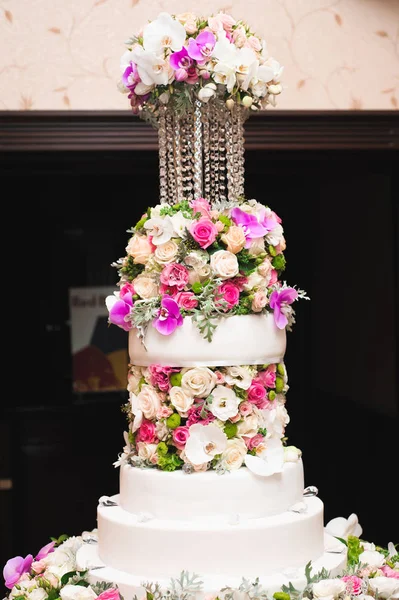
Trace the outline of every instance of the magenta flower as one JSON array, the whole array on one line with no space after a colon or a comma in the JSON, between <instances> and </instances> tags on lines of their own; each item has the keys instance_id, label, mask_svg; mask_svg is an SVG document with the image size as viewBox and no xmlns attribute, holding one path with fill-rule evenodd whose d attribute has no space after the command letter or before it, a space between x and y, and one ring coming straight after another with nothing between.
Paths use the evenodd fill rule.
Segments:
<instances>
[{"instance_id":1,"label":"magenta flower","mask_svg":"<svg viewBox=\"0 0 399 600\"><path fill-rule=\"evenodd\" d=\"M114 324L127 331L131 330L133 326L132 322L126 319L130 313L133 306L132 291L124 292L122 297L118 299L116 296L108 296L106 299L106 303L109 313L108 322Z\"/></svg>"},{"instance_id":2,"label":"magenta flower","mask_svg":"<svg viewBox=\"0 0 399 600\"><path fill-rule=\"evenodd\" d=\"M253 239L260 238L264 236L275 227L275 223L273 220L273 227L269 227L268 219L264 219L262 223L259 222L256 216L247 213L236 207L231 212L231 217L235 224L243 228L246 241L246 248L249 248Z\"/></svg>"},{"instance_id":3,"label":"magenta flower","mask_svg":"<svg viewBox=\"0 0 399 600\"><path fill-rule=\"evenodd\" d=\"M5 586L11 590L19 581L22 575L29 572L33 561L33 556L30 554L25 557L18 556L8 560L3 570L3 575L5 582Z\"/></svg>"},{"instance_id":4,"label":"magenta flower","mask_svg":"<svg viewBox=\"0 0 399 600\"><path fill-rule=\"evenodd\" d=\"M177 327L183 325L183 318L180 312L179 306L175 300L168 296L164 296L161 302L161 306L157 318L153 320L153 325L157 330L157 331L163 335L169 335L174 332Z\"/></svg>"},{"instance_id":5,"label":"magenta flower","mask_svg":"<svg viewBox=\"0 0 399 600\"><path fill-rule=\"evenodd\" d=\"M170 56L170 66L174 69L175 73L175 77L177 81L182 81L186 80L189 76L189 74L193 75L192 74L193 61L188 54L187 50L184 46L180 51L172 53Z\"/></svg>"},{"instance_id":6,"label":"magenta flower","mask_svg":"<svg viewBox=\"0 0 399 600\"><path fill-rule=\"evenodd\" d=\"M114 588L109 588L100 594L97 598L99 600L120 600L120 595L118 590Z\"/></svg>"},{"instance_id":7,"label":"magenta flower","mask_svg":"<svg viewBox=\"0 0 399 600\"><path fill-rule=\"evenodd\" d=\"M136 64L131 62L126 68L122 76L122 81L126 88L128 88L132 92L138 83L141 81L138 72Z\"/></svg>"},{"instance_id":8,"label":"magenta flower","mask_svg":"<svg viewBox=\"0 0 399 600\"><path fill-rule=\"evenodd\" d=\"M269 304L270 308L274 310L274 319L276 324L279 329L284 329L288 323L287 313L289 315L291 311L289 305L293 303L298 297L298 292L293 288L287 288L277 291L278 290L273 291L270 297Z\"/></svg>"},{"instance_id":9,"label":"magenta flower","mask_svg":"<svg viewBox=\"0 0 399 600\"><path fill-rule=\"evenodd\" d=\"M189 39L188 54L192 59L196 60L200 64L206 62L210 58L216 42L216 39L213 33L209 31L204 31L199 34L195 40L192 38Z\"/></svg>"},{"instance_id":10,"label":"magenta flower","mask_svg":"<svg viewBox=\"0 0 399 600\"><path fill-rule=\"evenodd\" d=\"M56 542L52 541L40 549L36 557L35 556L35 561L39 561L45 558L51 553L55 550L54 549Z\"/></svg>"}]
</instances>

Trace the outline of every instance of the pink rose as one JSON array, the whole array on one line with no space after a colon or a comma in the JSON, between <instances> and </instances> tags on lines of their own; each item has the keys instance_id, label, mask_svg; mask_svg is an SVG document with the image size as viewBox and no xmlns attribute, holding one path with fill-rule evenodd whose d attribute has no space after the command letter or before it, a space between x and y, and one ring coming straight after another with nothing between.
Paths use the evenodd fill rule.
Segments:
<instances>
[{"instance_id":1,"label":"pink rose","mask_svg":"<svg viewBox=\"0 0 399 600\"><path fill-rule=\"evenodd\" d=\"M185 310L191 310L197 307L198 301L194 293L187 291L183 291L176 294L174 298L177 303L179 307Z\"/></svg>"},{"instance_id":2,"label":"pink rose","mask_svg":"<svg viewBox=\"0 0 399 600\"><path fill-rule=\"evenodd\" d=\"M206 199L202 198L198 198L198 199L192 201L191 200L190 205L193 210L195 216L196 213L201 213L201 215L209 218L211 213L211 207L209 203Z\"/></svg>"},{"instance_id":3,"label":"pink rose","mask_svg":"<svg viewBox=\"0 0 399 600\"><path fill-rule=\"evenodd\" d=\"M342 581L346 583L346 590L348 594L358 595L362 593L362 588L363 580L359 577L352 575L354 576L345 576L341 578Z\"/></svg>"},{"instance_id":4,"label":"pink rose","mask_svg":"<svg viewBox=\"0 0 399 600\"><path fill-rule=\"evenodd\" d=\"M188 282L189 278L189 272L187 268L180 264L176 263L172 263L166 265L163 269L160 276L160 280L163 285L167 287L175 288L175 290L180 291L184 289Z\"/></svg>"},{"instance_id":5,"label":"pink rose","mask_svg":"<svg viewBox=\"0 0 399 600\"><path fill-rule=\"evenodd\" d=\"M222 297L219 300L219 304L222 299L228 304L225 310L229 310L239 302L240 292L238 287L234 283L230 282L225 282L218 287L217 294Z\"/></svg>"},{"instance_id":6,"label":"pink rose","mask_svg":"<svg viewBox=\"0 0 399 600\"><path fill-rule=\"evenodd\" d=\"M138 433L136 439L137 442L142 442L151 444L155 442L156 437L156 433L155 424L150 421L144 420L139 428Z\"/></svg>"},{"instance_id":7,"label":"pink rose","mask_svg":"<svg viewBox=\"0 0 399 600\"><path fill-rule=\"evenodd\" d=\"M217 370L213 372L215 374L217 379L216 380L216 384L223 384L225 381L225 377L223 373Z\"/></svg>"},{"instance_id":8,"label":"pink rose","mask_svg":"<svg viewBox=\"0 0 399 600\"><path fill-rule=\"evenodd\" d=\"M264 436L261 434L256 434L255 436L248 438L250 437L244 437L244 440L246 444L249 451L250 451L259 446L264 440Z\"/></svg>"},{"instance_id":9,"label":"pink rose","mask_svg":"<svg viewBox=\"0 0 399 600\"><path fill-rule=\"evenodd\" d=\"M241 403L239 407L240 414L245 417L253 412L253 406L250 402L246 401L245 401Z\"/></svg>"},{"instance_id":10,"label":"pink rose","mask_svg":"<svg viewBox=\"0 0 399 600\"><path fill-rule=\"evenodd\" d=\"M159 419L168 418L173 412L173 410L169 407L164 405L157 411L156 415L157 419Z\"/></svg>"},{"instance_id":11,"label":"pink rose","mask_svg":"<svg viewBox=\"0 0 399 600\"><path fill-rule=\"evenodd\" d=\"M208 18L208 24L211 30L216 33L224 29L227 32L231 32L232 28L236 23L235 19L231 16L227 14L220 12L215 15Z\"/></svg>"},{"instance_id":12,"label":"pink rose","mask_svg":"<svg viewBox=\"0 0 399 600\"><path fill-rule=\"evenodd\" d=\"M399 571L394 569L393 569L387 565L382 566L380 569L383 573L385 577L399 579Z\"/></svg>"},{"instance_id":13,"label":"pink rose","mask_svg":"<svg viewBox=\"0 0 399 600\"><path fill-rule=\"evenodd\" d=\"M254 380L248 390L248 401L250 402L259 408L264 408L265 402L267 402L266 397L266 390L262 384Z\"/></svg>"},{"instance_id":14,"label":"pink rose","mask_svg":"<svg viewBox=\"0 0 399 600\"><path fill-rule=\"evenodd\" d=\"M109 588L100 594L97 598L97 599L104 600L120 600L120 596L118 590L114 588Z\"/></svg>"},{"instance_id":15,"label":"pink rose","mask_svg":"<svg viewBox=\"0 0 399 600\"><path fill-rule=\"evenodd\" d=\"M263 385L268 388L274 388L276 379L276 365L273 364L268 366L266 370L259 372L258 376L256 377L254 381Z\"/></svg>"},{"instance_id":16,"label":"pink rose","mask_svg":"<svg viewBox=\"0 0 399 600\"><path fill-rule=\"evenodd\" d=\"M169 379L172 373L178 370L173 368L155 364L151 364L148 368L150 376L150 382L154 387L158 387L161 391L166 392L170 389L171 385Z\"/></svg>"},{"instance_id":17,"label":"pink rose","mask_svg":"<svg viewBox=\"0 0 399 600\"><path fill-rule=\"evenodd\" d=\"M268 283L268 286L271 286L275 284L278 280L278 274L276 270L274 269L272 269L270 273L270 279Z\"/></svg>"},{"instance_id":18,"label":"pink rose","mask_svg":"<svg viewBox=\"0 0 399 600\"><path fill-rule=\"evenodd\" d=\"M189 437L189 427L185 426L180 426L173 430L172 438L173 436L173 441L176 447L180 450L184 448Z\"/></svg>"},{"instance_id":19,"label":"pink rose","mask_svg":"<svg viewBox=\"0 0 399 600\"><path fill-rule=\"evenodd\" d=\"M45 561L41 559L42 560L34 561L31 566L32 571L36 574L40 574L44 572L42 571L45 571L47 567L47 565Z\"/></svg>"},{"instance_id":20,"label":"pink rose","mask_svg":"<svg viewBox=\"0 0 399 600\"><path fill-rule=\"evenodd\" d=\"M218 233L218 230L214 223L207 217L202 217L197 221L193 222L190 227L190 232L193 238L197 241L201 248L205 249L209 247L215 240Z\"/></svg>"},{"instance_id":21,"label":"pink rose","mask_svg":"<svg viewBox=\"0 0 399 600\"><path fill-rule=\"evenodd\" d=\"M254 51L259 52L262 50L262 46L260 41L257 37L252 35L253 36L249 36L246 43L246 46L252 48Z\"/></svg>"},{"instance_id":22,"label":"pink rose","mask_svg":"<svg viewBox=\"0 0 399 600\"><path fill-rule=\"evenodd\" d=\"M134 287L132 283L126 282L120 289L119 296L121 300L124 300L126 295L131 293L133 297L134 294L135 296L135 292Z\"/></svg>"}]
</instances>

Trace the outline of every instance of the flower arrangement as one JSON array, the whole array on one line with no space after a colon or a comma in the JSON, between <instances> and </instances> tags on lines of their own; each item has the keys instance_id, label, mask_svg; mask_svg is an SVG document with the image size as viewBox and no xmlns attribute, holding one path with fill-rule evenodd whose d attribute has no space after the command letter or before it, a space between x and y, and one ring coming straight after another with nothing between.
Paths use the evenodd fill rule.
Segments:
<instances>
[{"instance_id":1,"label":"flower arrangement","mask_svg":"<svg viewBox=\"0 0 399 600\"><path fill-rule=\"evenodd\" d=\"M164 471L183 469L186 473L214 469L220 473L235 470L245 465L252 471L263 476L282 471L285 462L298 460L302 453L293 446L287 446L284 434L289 418L285 406L288 384L284 363L259 366L252 366L173 368L154 364L147 367L129 366L128 381L129 401L124 408L128 418L129 430L125 434L126 445L115 465L128 464L140 467L157 468Z\"/></svg>"},{"instance_id":2,"label":"flower arrangement","mask_svg":"<svg viewBox=\"0 0 399 600\"><path fill-rule=\"evenodd\" d=\"M113 263L119 274L119 290L106 299L110 322L128 331L135 328L142 341L150 323L161 335L171 335L183 322L183 317L192 317L202 336L210 342L220 317L272 312L277 328L290 330L295 320L293 302L299 298L307 298L305 292L289 286L281 278L286 262L283 253L286 247L281 218L273 211L254 200L210 204L205 198L190 201L184 200L173 205L161 204L149 209L129 232L131 236L126 247L126 256Z\"/></svg>"},{"instance_id":3,"label":"flower arrangement","mask_svg":"<svg viewBox=\"0 0 399 600\"><path fill-rule=\"evenodd\" d=\"M234 600L245 597L263 600L296 600L301 598L325 600L393 600L399 598L399 557L397 548L393 543L389 543L386 549L364 541L355 535L349 535L346 539L338 538L347 546L348 566L339 576L332 577L325 569L313 575L311 562L306 567L306 587L302 590L298 590L291 584L283 587L272 595L268 594L256 578L254 582L243 578L240 586L236 589L225 587L217 593L207 597L211 600ZM10 591L4 600L123 600L117 585L113 583L103 582L91 583L89 576L89 571L80 569L76 556L79 549L86 543L96 543L96 530L74 537L62 536L44 547L35 558L31 554L24 558L19 556L9 560L3 571L6 586ZM133 600L142 600L153 598L160 600L185 600L205 594L201 580L198 575L183 571L179 578L171 579L169 587L163 588L156 582L142 582L146 594L139 599L135 595Z\"/></svg>"},{"instance_id":4,"label":"flower arrangement","mask_svg":"<svg viewBox=\"0 0 399 600\"><path fill-rule=\"evenodd\" d=\"M138 113L156 114L161 105L170 105L178 113L184 113L186 107L198 99L204 103L215 97L222 99L230 109L236 104L255 110L265 107L269 104L275 105L276 96L282 92L281 77L283 69L277 61L268 54L265 41L258 37L244 21L235 19L222 11L208 18L199 17L192 13L173 15L163 12L126 43L128 48L121 58L121 69L122 73L119 89L128 95L133 112Z\"/></svg>"}]
</instances>

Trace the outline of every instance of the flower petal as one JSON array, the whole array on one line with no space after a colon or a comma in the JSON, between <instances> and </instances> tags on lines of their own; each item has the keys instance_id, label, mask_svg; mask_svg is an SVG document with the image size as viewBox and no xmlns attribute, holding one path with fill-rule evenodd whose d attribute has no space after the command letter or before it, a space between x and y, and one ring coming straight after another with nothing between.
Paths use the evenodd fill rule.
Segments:
<instances>
[{"instance_id":1,"label":"flower petal","mask_svg":"<svg viewBox=\"0 0 399 600\"><path fill-rule=\"evenodd\" d=\"M279 299L280 303L284 302L288 304L292 304L297 298L298 297L298 293L296 289L292 288L286 288L281 291L279 295Z\"/></svg>"},{"instance_id":2,"label":"flower petal","mask_svg":"<svg viewBox=\"0 0 399 600\"><path fill-rule=\"evenodd\" d=\"M179 307L177 303L174 299L169 296L165 295L162 300L161 305L168 311L169 315L178 320L181 315Z\"/></svg>"},{"instance_id":3,"label":"flower petal","mask_svg":"<svg viewBox=\"0 0 399 600\"><path fill-rule=\"evenodd\" d=\"M163 335L168 335L172 334L175 330L177 326L177 322L175 318L171 317L167 317L166 319L162 319L158 318L153 321L153 325L158 332Z\"/></svg>"}]
</instances>

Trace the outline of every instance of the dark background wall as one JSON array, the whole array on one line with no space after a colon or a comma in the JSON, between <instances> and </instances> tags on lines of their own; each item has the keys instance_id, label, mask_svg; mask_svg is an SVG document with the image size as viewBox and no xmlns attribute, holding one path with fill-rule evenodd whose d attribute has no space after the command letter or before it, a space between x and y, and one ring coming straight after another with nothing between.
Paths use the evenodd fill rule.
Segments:
<instances>
[{"instance_id":1,"label":"dark background wall","mask_svg":"<svg viewBox=\"0 0 399 600\"><path fill-rule=\"evenodd\" d=\"M9 236L3 254L3 377L5 382L1 400L1 479L12 481L12 489L1 491L1 562L12 556L36 551L53 535L76 534L96 526L96 507L99 496L118 492L118 470L112 466L122 447L125 418L121 411L127 393L79 394L72 393L68 293L69 287L117 284L116 271L109 264L124 254L129 228L158 197L157 158L156 151L35 151L2 154L1 167L3 194L3 237ZM398 156L393 151L327 150L317 151L247 150L247 196L268 204L282 217L287 240L287 281L308 291L312 301L297 304L297 322L289 336L286 358L290 387L287 405L291 420L287 430L289 442L303 449L306 485L316 485L325 506L325 520L357 512L366 539L382 544L399 540L398 523L394 521L394 487L398 482L397 466L398 422Z\"/></svg>"}]
</instances>

